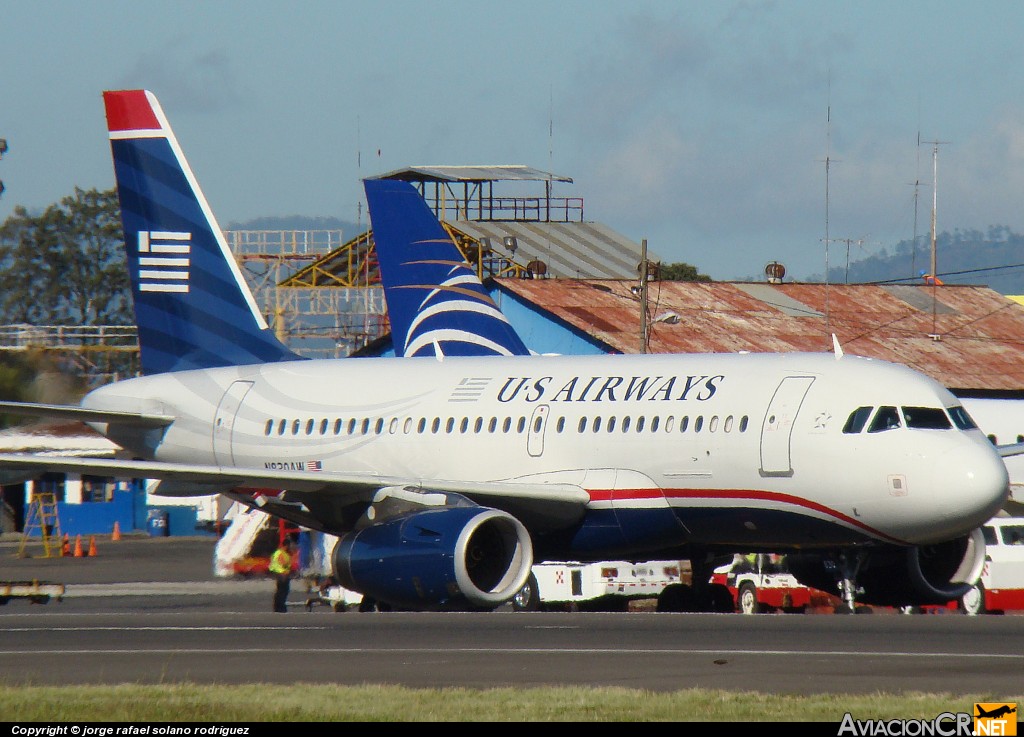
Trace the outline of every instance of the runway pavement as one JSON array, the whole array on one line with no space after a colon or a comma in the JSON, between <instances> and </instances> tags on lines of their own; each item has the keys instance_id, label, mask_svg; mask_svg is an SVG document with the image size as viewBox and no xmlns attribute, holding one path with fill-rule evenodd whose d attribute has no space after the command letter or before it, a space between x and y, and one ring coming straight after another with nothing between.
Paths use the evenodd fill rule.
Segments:
<instances>
[{"instance_id":1,"label":"runway pavement","mask_svg":"<svg viewBox=\"0 0 1024 737\"><path fill-rule=\"evenodd\" d=\"M0 544L0 585L6 581L51 583L64 585L64 601L55 604L65 609L81 610L84 606L124 609L136 606L150 611L164 607L177 609L186 603L198 609L231 606L253 611L270 610L273 583L265 577L224 579L214 575L214 550L217 538L211 536L174 537L124 536L115 541L108 535L95 537L96 555L45 557L41 543L28 542L24 551L29 557L18 557L21 539L9 535ZM306 588L297 580L293 588L289 606L302 607L305 601ZM10 602L11 607L23 602L15 599Z\"/></svg>"},{"instance_id":2,"label":"runway pavement","mask_svg":"<svg viewBox=\"0 0 1024 737\"><path fill-rule=\"evenodd\" d=\"M184 681L207 683L304 682L348 684L377 683L424 687L520 687L549 685L606 686L666 690L698 687L786 694L900 692L922 691L1024 698L1024 618L1011 616L867 614L846 616L619 613L529 613L504 610L491 613L336 613L326 606L305 611L305 587L294 585L288 615L271 612L273 584L269 579L219 580L213 573L213 538L134 538L98 540L95 558L17 558L18 541L0 541L0 580L40 580L65 584L65 599L43 605L15 600L0 608L0 675L6 684L149 683Z\"/></svg>"}]
</instances>

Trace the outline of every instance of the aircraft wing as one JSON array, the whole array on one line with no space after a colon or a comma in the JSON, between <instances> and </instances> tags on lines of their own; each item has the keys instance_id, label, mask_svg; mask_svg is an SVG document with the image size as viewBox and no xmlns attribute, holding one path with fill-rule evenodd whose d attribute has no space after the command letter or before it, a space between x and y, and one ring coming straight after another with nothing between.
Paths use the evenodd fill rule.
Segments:
<instances>
[{"instance_id":1,"label":"aircraft wing","mask_svg":"<svg viewBox=\"0 0 1024 737\"><path fill-rule=\"evenodd\" d=\"M548 530L564 528L580 520L590 499L589 494L578 485L507 481L473 482L317 471L224 467L209 465L16 453L0 455L0 477L23 478L52 471L121 478L142 478L159 480L153 493L166 496L199 496L226 492L234 499L249 499L254 506L312 528L335 532L349 526L352 512L344 513L346 508L361 508L383 487L400 487L415 491L456 493L482 505L509 512L533 529ZM302 516L288 515L289 510L302 512Z\"/></svg>"},{"instance_id":2,"label":"aircraft wing","mask_svg":"<svg viewBox=\"0 0 1024 737\"><path fill-rule=\"evenodd\" d=\"M79 406L0 401L0 414L8 414L20 416L44 417L85 422L106 423L147 428L156 428L170 425L176 417L164 415L87 409Z\"/></svg>"}]
</instances>

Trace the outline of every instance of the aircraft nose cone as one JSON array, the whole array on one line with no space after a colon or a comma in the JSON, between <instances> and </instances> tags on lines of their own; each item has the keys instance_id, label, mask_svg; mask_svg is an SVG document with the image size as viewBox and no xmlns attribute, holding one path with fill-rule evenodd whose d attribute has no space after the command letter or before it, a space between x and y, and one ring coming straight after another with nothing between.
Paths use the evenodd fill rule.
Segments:
<instances>
[{"instance_id":1,"label":"aircraft nose cone","mask_svg":"<svg viewBox=\"0 0 1024 737\"><path fill-rule=\"evenodd\" d=\"M1005 464L996 451L986 442L963 448L943 455L935 464L935 482L942 490L940 505L946 517L970 525L972 529L982 524L992 517L1007 501L1009 493L1009 479Z\"/></svg>"}]
</instances>

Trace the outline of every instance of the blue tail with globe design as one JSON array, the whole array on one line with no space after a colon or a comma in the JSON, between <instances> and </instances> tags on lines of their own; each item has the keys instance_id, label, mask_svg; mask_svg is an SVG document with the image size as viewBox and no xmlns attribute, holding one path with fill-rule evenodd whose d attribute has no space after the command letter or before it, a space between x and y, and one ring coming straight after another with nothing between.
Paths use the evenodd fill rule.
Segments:
<instances>
[{"instance_id":1,"label":"blue tail with globe design","mask_svg":"<svg viewBox=\"0 0 1024 737\"><path fill-rule=\"evenodd\" d=\"M438 356L530 355L529 351L487 292L474 270L466 261L414 186L404 180L366 179L364 183L375 245L390 318L395 352L397 356Z\"/></svg>"}]
</instances>

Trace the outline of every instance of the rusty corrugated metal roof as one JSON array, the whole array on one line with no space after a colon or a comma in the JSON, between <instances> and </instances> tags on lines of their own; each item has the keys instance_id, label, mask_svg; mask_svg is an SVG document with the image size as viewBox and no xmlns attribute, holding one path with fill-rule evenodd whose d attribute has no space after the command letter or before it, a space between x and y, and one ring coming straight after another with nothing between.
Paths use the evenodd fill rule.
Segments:
<instances>
[{"instance_id":1,"label":"rusty corrugated metal roof","mask_svg":"<svg viewBox=\"0 0 1024 737\"><path fill-rule=\"evenodd\" d=\"M410 166L385 173L372 178L379 179L398 179L416 182L430 181L455 182L512 181L555 181L572 184L572 178L547 172L524 165L434 165L432 166Z\"/></svg>"},{"instance_id":2,"label":"rusty corrugated metal roof","mask_svg":"<svg viewBox=\"0 0 1024 737\"><path fill-rule=\"evenodd\" d=\"M957 390L1024 391L1024 305L984 286L906 286L677 282L649 283L650 353L832 351L831 334L835 332L845 352L906 364ZM635 280L495 279L498 285L623 353L640 353L640 312Z\"/></svg>"}]
</instances>

